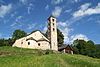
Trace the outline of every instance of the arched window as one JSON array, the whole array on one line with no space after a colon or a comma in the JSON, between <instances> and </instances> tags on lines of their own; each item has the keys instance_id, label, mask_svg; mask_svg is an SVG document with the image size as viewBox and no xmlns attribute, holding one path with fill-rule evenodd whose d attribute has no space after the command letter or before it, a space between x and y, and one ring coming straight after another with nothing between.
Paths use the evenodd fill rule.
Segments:
<instances>
[{"instance_id":1,"label":"arched window","mask_svg":"<svg viewBox=\"0 0 100 67\"><path fill-rule=\"evenodd\" d=\"M28 42L28 45L30 45L30 42Z\"/></svg>"},{"instance_id":2,"label":"arched window","mask_svg":"<svg viewBox=\"0 0 100 67\"><path fill-rule=\"evenodd\" d=\"M40 46L40 43L38 43L38 46Z\"/></svg>"},{"instance_id":3,"label":"arched window","mask_svg":"<svg viewBox=\"0 0 100 67\"><path fill-rule=\"evenodd\" d=\"M54 31L55 31L54 27L53 30Z\"/></svg>"},{"instance_id":4,"label":"arched window","mask_svg":"<svg viewBox=\"0 0 100 67\"><path fill-rule=\"evenodd\" d=\"M56 20L52 19L53 22Z\"/></svg>"},{"instance_id":5,"label":"arched window","mask_svg":"<svg viewBox=\"0 0 100 67\"><path fill-rule=\"evenodd\" d=\"M20 43L23 44L23 42Z\"/></svg>"}]
</instances>

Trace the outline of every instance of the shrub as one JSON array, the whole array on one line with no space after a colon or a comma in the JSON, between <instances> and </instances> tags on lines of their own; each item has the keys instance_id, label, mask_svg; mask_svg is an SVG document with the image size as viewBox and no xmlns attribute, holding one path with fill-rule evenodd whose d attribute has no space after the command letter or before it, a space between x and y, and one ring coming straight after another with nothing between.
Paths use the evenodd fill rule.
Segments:
<instances>
[{"instance_id":1,"label":"shrub","mask_svg":"<svg viewBox=\"0 0 100 67\"><path fill-rule=\"evenodd\" d=\"M51 50L46 50L45 54L53 54L53 51Z\"/></svg>"}]
</instances>

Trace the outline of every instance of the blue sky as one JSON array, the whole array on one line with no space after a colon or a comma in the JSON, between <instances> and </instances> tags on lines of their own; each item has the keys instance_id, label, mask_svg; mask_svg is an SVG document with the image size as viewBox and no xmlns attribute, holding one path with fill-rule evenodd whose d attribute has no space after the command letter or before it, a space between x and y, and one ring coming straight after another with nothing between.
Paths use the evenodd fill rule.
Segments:
<instances>
[{"instance_id":1,"label":"blue sky","mask_svg":"<svg viewBox=\"0 0 100 67\"><path fill-rule=\"evenodd\" d=\"M28 33L29 33L34 30L42 30L40 31L45 32L47 28L47 19L51 14L55 16L57 19L57 23L58 27L63 33L65 37L63 38L65 38L64 42L67 43L71 43L76 39L82 39L87 40L85 41L91 40L98 44L99 43L100 45L100 0L0 0L0 38L7 38L11 37L14 30L19 29L23 30Z\"/></svg>"}]
</instances>

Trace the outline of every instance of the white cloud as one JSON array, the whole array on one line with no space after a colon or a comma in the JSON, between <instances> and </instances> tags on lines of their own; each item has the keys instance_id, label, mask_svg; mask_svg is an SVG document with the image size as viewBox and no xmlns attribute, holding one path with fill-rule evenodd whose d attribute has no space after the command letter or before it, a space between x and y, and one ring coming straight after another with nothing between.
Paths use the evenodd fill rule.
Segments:
<instances>
[{"instance_id":1,"label":"white cloud","mask_svg":"<svg viewBox=\"0 0 100 67\"><path fill-rule=\"evenodd\" d=\"M19 0L21 3L26 4L27 2L27 0Z\"/></svg>"},{"instance_id":2,"label":"white cloud","mask_svg":"<svg viewBox=\"0 0 100 67\"><path fill-rule=\"evenodd\" d=\"M51 3L57 5L55 4L59 4L65 0L52 0Z\"/></svg>"},{"instance_id":3,"label":"white cloud","mask_svg":"<svg viewBox=\"0 0 100 67\"><path fill-rule=\"evenodd\" d=\"M0 8L0 17L2 17L2 18L8 13L9 13L12 7L12 5L10 4L8 5L1 5Z\"/></svg>"},{"instance_id":4,"label":"white cloud","mask_svg":"<svg viewBox=\"0 0 100 67\"><path fill-rule=\"evenodd\" d=\"M33 4L31 2L27 8L28 10L28 14L30 14L32 9L33 9Z\"/></svg>"},{"instance_id":5,"label":"white cloud","mask_svg":"<svg viewBox=\"0 0 100 67\"><path fill-rule=\"evenodd\" d=\"M36 24L34 23L32 24L28 24L28 28L26 28L30 30L36 27Z\"/></svg>"},{"instance_id":6,"label":"white cloud","mask_svg":"<svg viewBox=\"0 0 100 67\"><path fill-rule=\"evenodd\" d=\"M46 33L48 24L47 20L45 23L45 26L41 27L43 28L43 33Z\"/></svg>"},{"instance_id":7,"label":"white cloud","mask_svg":"<svg viewBox=\"0 0 100 67\"><path fill-rule=\"evenodd\" d=\"M77 22L78 24L77 20L78 21L84 17L77 17L79 18L75 17L73 17L65 21L66 22L68 26L72 25L72 24Z\"/></svg>"},{"instance_id":8,"label":"white cloud","mask_svg":"<svg viewBox=\"0 0 100 67\"><path fill-rule=\"evenodd\" d=\"M54 11L52 13L53 16L58 17L59 17L62 11L62 8L60 7L55 7Z\"/></svg>"},{"instance_id":9,"label":"white cloud","mask_svg":"<svg viewBox=\"0 0 100 67\"><path fill-rule=\"evenodd\" d=\"M28 8L28 14L30 14L30 12L31 8L29 6Z\"/></svg>"},{"instance_id":10,"label":"white cloud","mask_svg":"<svg viewBox=\"0 0 100 67\"><path fill-rule=\"evenodd\" d=\"M58 22L58 26L66 27L67 25L67 23L63 22Z\"/></svg>"},{"instance_id":11,"label":"white cloud","mask_svg":"<svg viewBox=\"0 0 100 67\"><path fill-rule=\"evenodd\" d=\"M69 43L70 42L69 39L70 41L69 35L71 31L72 31L74 30L68 27L63 28L61 29L60 27L60 29L62 32L64 36L64 43Z\"/></svg>"},{"instance_id":12,"label":"white cloud","mask_svg":"<svg viewBox=\"0 0 100 67\"><path fill-rule=\"evenodd\" d=\"M74 0L75 2L79 2L79 0Z\"/></svg>"},{"instance_id":13,"label":"white cloud","mask_svg":"<svg viewBox=\"0 0 100 67\"><path fill-rule=\"evenodd\" d=\"M15 22L10 25L12 27L13 27L18 23L16 23Z\"/></svg>"},{"instance_id":14,"label":"white cloud","mask_svg":"<svg viewBox=\"0 0 100 67\"><path fill-rule=\"evenodd\" d=\"M87 3L83 4L80 8L82 9L80 10L84 10L88 9L91 4L90 3Z\"/></svg>"},{"instance_id":15,"label":"white cloud","mask_svg":"<svg viewBox=\"0 0 100 67\"><path fill-rule=\"evenodd\" d=\"M69 34L72 30L73 32L73 29L68 27L68 24L65 22L58 22L57 26L58 24L58 27L63 34L64 36L64 43L69 43L70 37L69 39Z\"/></svg>"},{"instance_id":16,"label":"white cloud","mask_svg":"<svg viewBox=\"0 0 100 67\"><path fill-rule=\"evenodd\" d=\"M49 9L49 5L46 5L45 10L48 10Z\"/></svg>"},{"instance_id":17,"label":"white cloud","mask_svg":"<svg viewBox=\"0 0 100 67\"><path fill-rule=\"evenodd\" d=\"M70 0L71 3L76 3L80 2L80 0Z\"/></svg>"},{"instance_id":18,"label":"white cloud","mask_svg":"<svg viewBox=\"0 0 100 67\"><path fill-rule=\"evenodd\" d=\"M22 27L24 24L19 22L14 22L10 25L12 29L14 29Z\"/></svg>"},{"instance_id":19,"label":"white cloud","mask_svg":"<svg viewBox=\"0 0 100 67\"><path fill-rule=\"evenodd\" d=\"M96 14L100 14L100 3L98 3L98 5L94 8L89 8L90 4L88 3L89 4L85 4L81 6L80 10L76 11L73 15L74 17L78 17L88 15Z\"/></svg>"},{"instance_id":20,"label":"white cloud","mask_svg":"<svg viewBox=\"0 0 100 67\"><path fill-rule=\"evenodd\" d=\"M18 16L15 21L18 22L19 22L20 19L22 19L22 16Z\"/></svg>"},{"instance_id":21,"label":"white cloud","mask_svg":"<svg viewBox=\"0 0 100 67\"><path fill-rule=\"evenodd\" d=\"M11 27L16 29L17 28L22 27L24 25L20 20L24 17L21 16L17 16L19 17L16 17L15 21L10 25Z\"/></svg>"},{"instance_id":22,"label":"white cloud","mask_svg":"<svg viewBox=\"0 0 100 67\"><path fill-rule=\"evenodd\" d=\"M46 25L43 29L43 33L46 33L47 29L47 27Z\"/></svg>"},{"instance_id":23,"label":"white cloud","mask_svg":"<svg viewBox=\"0 0 100 67\"><path fill-rule=\"evenodd\" d=\"M78 39L79 40L83 40L88 41L89 40L87 36L82 34L79 34L71 36L71 40L70 40L72 44L74 40Z\"/></svg>"}]
</instances>

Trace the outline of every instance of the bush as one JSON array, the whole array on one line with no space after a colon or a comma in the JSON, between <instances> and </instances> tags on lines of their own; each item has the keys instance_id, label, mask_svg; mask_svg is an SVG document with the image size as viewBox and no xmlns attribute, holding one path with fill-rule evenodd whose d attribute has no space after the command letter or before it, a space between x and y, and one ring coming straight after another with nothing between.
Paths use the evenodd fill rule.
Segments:
<instances>
[{"instance_id":1,"label":"bush","mask_svg":"<svg viewBox=\"0 0 100 67\"><path fill-rule=\"evenodd\" d=\"M51 50L46 50L45 54L53 54L53 51Z\"/></svg>"}]
</instances>

